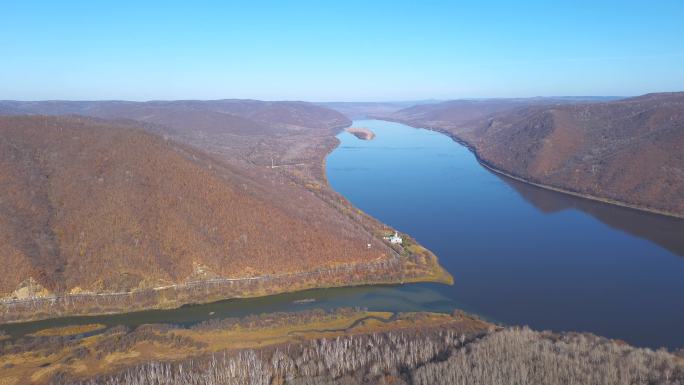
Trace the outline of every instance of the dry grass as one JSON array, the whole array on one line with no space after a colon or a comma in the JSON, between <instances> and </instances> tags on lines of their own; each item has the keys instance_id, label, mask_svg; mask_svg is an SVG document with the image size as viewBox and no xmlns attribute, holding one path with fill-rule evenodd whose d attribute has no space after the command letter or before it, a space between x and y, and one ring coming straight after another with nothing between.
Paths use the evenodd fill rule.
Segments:
<instances>
[{"instance_id":1,"label":"dry grass","mask_svg":"<svg viewBox=\"0 0 684 385\"><path fill-rule=\"evenodd\" d=\"M76 331L93 330L97 325L79 326L51 329L16 342L15 344L33 344L39 346L26 351L6 345L0 359L1 376L6 382L15 379L11 384L20 384L46 381L57 372L64 373L74 377L91 377L113 372L145 362L156 361L176 361L225 350L256 349L323 338L335 338L339 336L365 334L383 331L409 329L421 327L436 327L455 322L451 316L442 314L405 314L392 321L392 313L378 312L360 312L344 310L333 313L317 312L267 315L188 329L158 326L144 326L135 331L113 330L68 342L61 338ZM479 321L473 320L474 327L481 327Z\"/></svg>"},{"instance_id":2,"label":"dry grass","mask_svg":"<svg viewBox=\"0 0 684 385\"><path fill-rule=\"evenodd\" d=\"M83 334L92 332L104 329L106 326L102 324L90 324L86 325L72 325L63 327L59 327L44 329L29 335L31 337L44 337L65 336Z\"/></svg>"},{"instance_id":3,"label":"dry grass","mask_svg":"<svg viewBox=\"0 0 684 385\"><path fill-rule=\"evenodd\" d=\"M135 385L152 384L178 385L203 384L239 384L243 385L359 383L370 384L515 384L528 385L557 384L681 384L684 379L683 359L667 352L633 348L623 343L587 334L535 332L525 328L500 328L459 312L452 315L425 313L392 314L341 310L334 313L316 312L269 314L236 320L213 320L189 329L160 325L143 326L134 331L116 328L96 336L71 340L60 337L36 337L21 342L30 349L22 351L20 346L5 343L0 358L0 384L13 385L34 383Z\"/></svg>"},{"instance_id":4,"label":"dry grass","mask_svg":"<svg viewBox=\"0 0 684 385\"><path fill-rule=\"evenodd\" d=\"M414 384L447 385L462 384L505 385L509 384L532 385L578 384L585 385L619 385L623 384L678 385L684 382L684 364L680 358L668 352L634 348L622 343L587 334L536 332L523 328L495 328L468 318L457 315L448 322L432 322L434 316L427 314L413 314L387 324L373 319L365 323L369 333L355 332L332 338L321 338L267 347L215 353L204 357L180 362L154 361L128 368L115 374L77 382L67 379L58 383L92 385L98 384L125 385L163 384L168 385L269 385L278 384L321 385L338 384L399 385ZM416 327L396 327L403 322Z\"/></svg>"}]
</instances>

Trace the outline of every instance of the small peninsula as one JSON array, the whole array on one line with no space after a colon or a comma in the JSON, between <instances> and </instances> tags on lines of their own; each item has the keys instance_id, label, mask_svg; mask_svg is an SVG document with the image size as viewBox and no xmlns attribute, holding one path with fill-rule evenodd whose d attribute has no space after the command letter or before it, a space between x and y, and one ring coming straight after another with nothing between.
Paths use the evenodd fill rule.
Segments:
<instances>
[{"instance_id":1,"label":"small peninsula","mask_svg":"<svg viewBox=\"0 0 684 385\"><path fill-rule=\"evenodd\" d=\"M374 139L376 135L375 134L374 132L366 128L349 127L345 130L351 134L362 140L370 140Z\"/></svg>"}]
</instances>

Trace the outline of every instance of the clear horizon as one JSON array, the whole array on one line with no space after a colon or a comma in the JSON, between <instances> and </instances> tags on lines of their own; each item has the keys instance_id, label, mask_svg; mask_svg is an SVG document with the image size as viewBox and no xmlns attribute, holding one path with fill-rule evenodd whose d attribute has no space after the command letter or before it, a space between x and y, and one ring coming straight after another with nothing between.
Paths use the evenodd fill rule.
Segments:
<instances>
[{"instance_id":1,"label":"clear horizon","mask_svg":"<svg viewBox=\"0 0 684 385\"><path fill-rule=\"evenodd\" d=\"M684 22L684 2L664 1L649 4L639 1L583 1L562 4L540 1L511 4L503 0L486 2L375 2L347 1L343 3L254 1L185 3L165 2L139 4L128 1L106 4L72 1L56 3L35 1L6 3L0 33L5 37L3 62L0 66L0 100L145 100L217 99L302 100L316 102L336 102L397 101L566 96L634 96L652 92L684 91Z\"/></svg>"}]
</instances>

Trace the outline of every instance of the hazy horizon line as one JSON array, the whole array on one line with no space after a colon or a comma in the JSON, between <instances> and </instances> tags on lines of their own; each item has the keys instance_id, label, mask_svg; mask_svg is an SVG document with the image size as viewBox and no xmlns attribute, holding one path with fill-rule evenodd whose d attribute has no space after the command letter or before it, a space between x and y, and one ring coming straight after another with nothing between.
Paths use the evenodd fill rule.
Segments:
<instances>
[{"instance_id":1,"label":"hazy horizon line","mask_svg":"<svg viewBox=\"0 0 684 385\"><path fill-rule=\"evenodd\" d=\"M651 94L664 93L675 93L684 91L666 91L662 92L648 92L643 94L629 95L556 95L543 96L541 95L533 96L507 96L473 97L433 98L380 99L366 100L335 99L331 100L299 99L263 99L234 97L216 98L185 98L153 99L126 99L122 98L88 99L16 99L6 98L0 99L0 102L112 102L130 102L137 103L160 102L195 101L223 101L230 100L251 101L274 102L304 102L316 104L349 103L398 103L421 102L439 102L461 100L514 100L537 99L595 99L612 98L617 99L634 97Z\"/></svg>"}]
</instances>

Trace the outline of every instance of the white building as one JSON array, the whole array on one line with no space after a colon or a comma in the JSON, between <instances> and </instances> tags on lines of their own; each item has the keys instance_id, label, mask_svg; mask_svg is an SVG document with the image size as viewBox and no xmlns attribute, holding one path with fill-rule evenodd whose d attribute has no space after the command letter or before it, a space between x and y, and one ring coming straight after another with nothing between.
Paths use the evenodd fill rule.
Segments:
<instances>
[{"instance_id":1,"label":"white building","mask_svg":"<svg viewBox=\"0 0 684 385\"><path fill-rule=\"evenodd\" d=\"M399 236L397 232L395 231L394 235L389 237L388 240L393 244L401 244L403 243L403 239Z\"/></svg>"}]
</instances>

